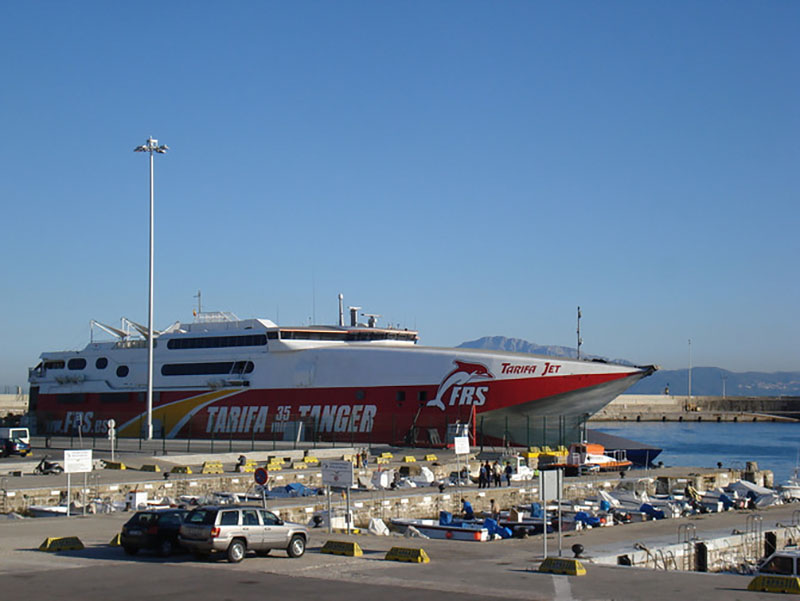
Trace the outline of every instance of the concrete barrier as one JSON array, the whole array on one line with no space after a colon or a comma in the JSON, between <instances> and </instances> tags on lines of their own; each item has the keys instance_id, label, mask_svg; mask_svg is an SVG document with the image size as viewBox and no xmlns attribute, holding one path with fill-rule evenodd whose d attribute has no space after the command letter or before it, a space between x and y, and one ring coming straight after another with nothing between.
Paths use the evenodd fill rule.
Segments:
<instances>
[{"instance_id":1,"label":"concrete barrier","mask_svg":"<svg viewBox=\"0 0 800 601\"><path fill-rule=\"evenodd\" d=\"M571 558L547 557L542 563L539 568L538 572L566 575L586 575L586 570L579 560Z\"/></svg>"},{"instance_id":2,"label":"concrete barrier","mask_svg":"<svg viewBox=\"0 0 800 601\"><path fill-rule=\"evenodd\" d=\"M800 594L800 578L793 576L769 575L758 575L748 585L748 591L760 591L774 593L779 593Z\"/></svg>"},{"instance_id":3,"label":"concrete barrier","mask_svg":"<svg viewBox=\"0 0 800 601\"><path fill-rule=\"evenodd\" d=\"M185 466L174 466L170 471L170 473L177 474L191 474L193 473L191 469L191 467L187 466L183 465Z\"/></svg>"},{"instance_id":4,"label":"concrete barrier","mask_svg":"<svg viewBox=\"0 0 800 601\"><path fill-rule=\"evenodd\" d=\"M386 553L385 560L406 562L415 563L429 563L430 559L426 552L421 548L413 548L393 547Z\"/></svg>"},{"instance_id":5,"label":"concrete barrier","mask_svg":"<svg viewBox=\"0 0 800 601\"><path fill-rule=\"evenodd\" d=\"M70 536L68 537L48 537L38 548L38 550L48 552L54 552L74 550L81 550L85 547L78 537L74 536Z\"/></svg>"},{"instance_id":6,"label":"concrete barrier","mask_svg":"<svg viewBox=\"0 0 800 601\"><path fill-rule=\"evenodd\" d=\"M156 464L145 464L141 466L140 471L151 472L161 472L161 468Z\"/></svg>"},{"instance_id":7,"label":"concrete barrier","mask_svg":"<svg viewBox=\"0 0 800 601\"><path fill-rule=\"evenodd\" d=\"M118 462L104 461L104 468L114 470L126 470L127 466L122 462Z\"/></svg>"},{"instance_id":8,"label":"concrete barrier","mask_svg":"<svg viewBox=\"0 0 800 601\"><path fill-rule=\"evenodd\" d=\"M363 552L357 542L339 541L328 540L323 546L320 552L322 553L347 556L363 556Z\"/></svg>"}]
</instances>

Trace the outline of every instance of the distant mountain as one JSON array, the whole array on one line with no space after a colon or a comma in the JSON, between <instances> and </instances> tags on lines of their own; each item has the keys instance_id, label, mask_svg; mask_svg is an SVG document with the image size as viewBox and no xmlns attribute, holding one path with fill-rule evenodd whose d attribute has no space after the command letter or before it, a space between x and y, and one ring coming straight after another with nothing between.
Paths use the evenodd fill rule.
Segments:
<instances>
[{"instance_id":1,"label":"distant mountain","mask_svg":"<svg viewBox=\"0 0 800 601\"><path fill-rule=\"evenodd\" d=\"M724 382L726 396L800 396L800 372L734 372L714 367L694 367L692 371L692 396L722 396ZM574 348L554 345L546 346L535 344L522 339L493 336L462 343L458 347L527 353L576 359L578 351ZM634 394L662 394L668 386L671 395L688 395L688 368L678 370L661 370L635 384L628 392ZM582 358L608 360L604 357L584 354ZM635 364L626 360L614 359L613 362L628 365Z\"/></svg>"},{"instance_id":2,"label":"distant mountain","mask_svg":"<svg viewBox=\"0 0 800 601\"><path fill-rule=\"evenodd\" d=\"M800 372L776 372L772 373L756 372L734 372L714 367L697 367L692 369L692 396L722 396L724 384L726 396L800 396ZM680 370L661 370L635 384L628 392L636 394L661 394L668 387L671 395L688 395L688 368Z\"/></svg>"},{"instance_id":3,"label":"distant mountain","mask_svg":"<svg viewBox=\"0 0 800 601\"><path fill-rule=\"evenodd\" d=\"M475 340L462 343L456 348L468 348L505 351L535 354L568 358L577 358L577 348L553 345L544 346L529 342L522 339L497 336L479 338ZM607 361L612 361L605 357L583 353L581 358L588 359L595 359ZM634 365L628 360L616 359L612 362L628 365Z\"/></svg>"}]
</instances>

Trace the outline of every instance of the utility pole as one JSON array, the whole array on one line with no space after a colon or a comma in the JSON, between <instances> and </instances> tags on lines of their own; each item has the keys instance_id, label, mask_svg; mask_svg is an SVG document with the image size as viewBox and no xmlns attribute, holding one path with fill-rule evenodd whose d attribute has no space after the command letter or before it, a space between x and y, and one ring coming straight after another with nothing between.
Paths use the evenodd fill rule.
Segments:
<instances>
[{"instance_id":1,"label":"utility pole","mask_svg":"<svg viewBox=\"0 0 800 601\"><path fill-rule=\"evenodd\" d=\"M581 350L582 340L580 330L580 322L582 315L581 310L579 305L577 308L577 359L581 359Z\"/></svg>"}]
</instances>

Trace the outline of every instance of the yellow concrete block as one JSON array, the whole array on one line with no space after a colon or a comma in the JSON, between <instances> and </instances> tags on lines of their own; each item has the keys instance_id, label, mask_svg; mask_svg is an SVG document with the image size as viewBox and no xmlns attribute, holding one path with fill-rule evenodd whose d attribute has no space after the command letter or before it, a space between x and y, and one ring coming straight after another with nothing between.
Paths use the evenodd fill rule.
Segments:
<instances>
[{"instance_id":1,"label":"yellow concrete block","mask_svg":"<svg viewBox=\"0 0 800 601\"><path fill-rule=\"evenodd\" d=\"M161 471L160 467L156 464L146 464L141 466L140 471L153 472L161 472Z\"/></svg>"},{"instance_id":2,"label":"yellow concrete block","mask_svg":"<svg viewBox=\"0 0 800 601\"><path fill-rule=\"evenodd\" d=\"M793 576L771 575L758 575L748 584L748 590L753 591L761 591L775 593L779 593L800 594L800 578Z\"/></svg>"},{"instance_id":3,"label":"yellow concrete block","mask_svg":"<svg viewBox=\"0 0 800 601\"><path fill-rule=\"evenodd\" d=\"M416 462L416 458L413 456L405 456L403 460L404 463L414 463Z\"/></svg>"},{"instance_id":4,"label":"yellow concrete block","mask_svg":"<svg viewBox=\"0 0 800 601\"><path fill-rule=\"evenodd\" d=\"M438 460L437 456L433 454L427 454L425 457L425 461L432 461L430 462L436 461Z\"/></svg>"},{"instance_id":5,"label":"yellow concrete block","mask_svg":"<svg viewBox=\"0 0 800 601\"><path fill-rule=\"evenodd\" d=\"M201 471L202 474L220 474L224 473L224 469L223 464L219 461L207 461L203 463Z\"/></svg>"},{"instance_id":6,"label":"yellow concrete block","mask_svg":"<svg viewBox=\"0 0 800 601\"><path fill-rule=\"evenodd\" d=\"M49 537L37 548L41 551L54 552L73 550L81 550L85 547L78 537L71 536L69 537Z\"/></svg>"},{"instance_id":7,"label":"yellow concrete block","mask_svg":"<svg viewBox=\"0 0 800 601\"><path fill-rule=\"evenodd\" d=\"M384 452L379 456L382 458L391 459L393 458L393 454L390 452Z\"/></svg>"},{"instance_id":8,"label":"yellow concrete block","mask_svg":"<svg viewBox=\"0 0 800 601\"><path fill-rule=\"evenodd\" d=\"M319 459L315 457L311 456L307 456L303 458L303 462L309 464L317 464L319 463Z\"/></svg>"},{"instance_id":9,"label":"yellow concrete block","mask_svg":"<svg viewBox=\"0 0 800 601\"><path fill-rule=\"evenodd\" d=\"M303 469L307 469L307 464L303 462L296 462L292 464L292 469L299 470Z\"/></svg>"},{"instance_id":10,"label":"yellow concrete block","mask_svg":"<svg viewBox=\"0 0 800 601\"><path fill-rule=\"evenodd\" d=\"M242 472L249 473L254 473L258 466L258 465L257 461L253 460L247 460L245 464L242 468Z\"/></svg>"},{"instance_id":11,"label":"yellow concrete block","mask_svg":"<svg viewBox=\"0 0 800 601\"><path fill-rule=\"evenodd\" d=\"M553 557L547 557L542 563L539 568L539 572L567 575L586 575L586 570L578 559L572 559Z\"/></svg>"},{"instance_id":12,"label":"yellow concrete block","mask_svg":"<svg viewBox=\"0 0 800 601\"><path fill-rule=\"evenodd\" d=\"M358 543L346 541L336 541L330 540L325 543L320 552L322 553L340 555L356 557L354 556L363 556L363 552Z\"/></svg>"},{"instance_id":13,"label":"yellow concrete block","mask_svg":"<svg viewBox=\"0 0 800 601\"><path fill-rule=\"evenodd\" d=\"M424 549L418 548L413 548L393 547L386 553L385 560L399 561L403 562L420 563L429 563L430 559Z\"/></svg>"},{"instance_id":14,"label":"yellow concrete block","mask_svg":"<svg viewBox=\"0 0 800 601\"><path fill-rule=\"evenodd\" d=\"M111 540L108 544L110 545L108 546L120 546L121 544L121 533L117 533Z\"/></svg>"},{"instance_id":15,"label":"yellow concrete block","mask_svg":"<svg viewBox=\"0 0 800 601\"><path fill-rule=\"evenodd\" d=\"M389 464L390 460L389 458L379 457L376 458L376 463L379 464Z\"/></svg>"},{"instance_id":16,"label":"yellow concrete block","mask_svg":"<svg viewBox=\"0 0 800 601\"><path fill-rule=\"evenodd\" d=\"M188 466L174 466L170 471L170 473L177 474L191 474L193 473L190 467Z\"/></svg>"},{"instance_id":17,"label":"yellow concrete block","mask_svg":"<svg viewBox=\"0 0 800 601\"><path fill-rule=\"evenodd\" d=\"M125 464L121 462L116 462L104 461L104 469L122 470L126 470L127 468Z\"/></svg>"}]
</instances>

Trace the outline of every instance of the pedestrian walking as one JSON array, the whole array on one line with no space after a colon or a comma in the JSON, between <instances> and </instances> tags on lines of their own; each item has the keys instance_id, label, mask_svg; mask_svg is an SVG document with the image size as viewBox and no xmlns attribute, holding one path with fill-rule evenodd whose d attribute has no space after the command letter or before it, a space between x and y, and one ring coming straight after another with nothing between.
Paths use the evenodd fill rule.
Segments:
<instances>
[{"instance_id":1,"label":"pedestrian walking","mask_svg":"<svg viewBox=\"0 0 800 601\"><path fill-rule=\"evenodd\" d=\"M479 489L484 488L487 484L487 473L484 464L481 463L479 473Z\"/></svg>"},{"instance_id":2,"label":"pedestrian walking","mask_svg":"<svg viewBox=\"0 0 800 601\"><path fill-rule=\"evenodd\" d=\"M507 462L505 469L505 473L507 484L510 487L511 476L513 471L510 462Z\"/></svg>"}]
</instances>

